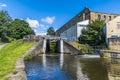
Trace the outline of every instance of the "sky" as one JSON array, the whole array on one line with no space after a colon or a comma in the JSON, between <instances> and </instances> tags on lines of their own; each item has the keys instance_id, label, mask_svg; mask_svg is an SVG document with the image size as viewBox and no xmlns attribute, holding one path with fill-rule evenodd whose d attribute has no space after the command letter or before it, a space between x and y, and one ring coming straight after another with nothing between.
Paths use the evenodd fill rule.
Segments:
<instances>
[{"instance_id":1,"label":"sky","mask_svg":"<svg viewBox=\"0 0 120 80\"><path fill-rule=\"evenodd\" d=\"M14 19L18 18L24 20L25 20L29 23L30 27L34 30L37 35L42 35L46 34L48 28L50 27L54 27L55 30L59 29L63 25L67 22L82 10L86 7L91 8L89 9L93 11L102 12L111 13L120 14L120 0L0 0L0 10L3 10L8 11L9 15Z\"/></svg>"}]
</instances>

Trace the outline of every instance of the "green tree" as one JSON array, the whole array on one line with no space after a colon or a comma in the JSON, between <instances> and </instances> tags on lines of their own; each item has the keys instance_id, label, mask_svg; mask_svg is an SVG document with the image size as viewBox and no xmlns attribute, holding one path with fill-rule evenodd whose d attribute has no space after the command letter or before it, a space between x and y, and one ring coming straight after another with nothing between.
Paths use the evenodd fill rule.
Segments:
<instances>
[{"instance_id":1,"label":"green tree","mask_svg":"<svg viewBox=\"0 0 120 80\"><path fill-rule=\"evenodd\" d=\"M9 26L12 20L7 11L0 11L0 38L1 40L6 42L7 40L7 34L8 32Z\"/></svg>"},{"instance_id":2,"label":"green tree","mask_svg":"<svg viewBox=\"0 0 120 80\"><path fill-rule=\"evenodd\" d=\"M53 27L50 27L47 31L47 35L55 35L55 31Z\"/></svg>"},{"instance_id":3,"label":"green tree","mask_svg":"<svg viewBox=\"0 0 120 80\"><path fill-rule=\"evenodd\" d=\"M16 19L12 21L10 25L9 32L9 37L16 39L20 39L24 37L22 36L28 35L35 34L33 30L29 27L29 25L26 21L18 19Z\"/></svg>"},{"instance_id":4,"label":"green tree","mask_svg":"<svg viewBox=\"0 0 120 80\"><path fill-rule=\"evenodd\" d=\"M79 39L80 43L84 43L85 44L86 43L90 45L100 45L104 43L105 41L105 37L103 33L103 28L105 23L103 22L105 21L100 20L96 20L94 21L87 26L87 28L82 30L82 34L81 34Z\"/></svg>"}]
</instances>

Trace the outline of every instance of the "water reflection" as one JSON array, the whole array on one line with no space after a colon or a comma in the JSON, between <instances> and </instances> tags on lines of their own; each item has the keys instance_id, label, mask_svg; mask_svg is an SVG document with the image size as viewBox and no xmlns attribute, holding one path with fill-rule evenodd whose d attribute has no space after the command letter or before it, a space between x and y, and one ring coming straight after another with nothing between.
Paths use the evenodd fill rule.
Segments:
<instances>
[{"instance_id":1,"label":"water reflection","mask_svg":"<svg viewBox=\"0 0 120 80\"><path fill-rule=\"evenodd\" d=\"M109 69L109 74L108 72L109 77L108 75L109 79L110 80L120 80L120 59L111 59L111 63L108 65Z\"/></svg>"},{"instance_id":2,"label":"water reflection","mask_svg":"<svg viewBox=\"0 0 120 80\"><path fill-rule=\"evenodd\" d=\"M76 74L77 80L88 80L88 79L87 75L84 75L81 68L81 64L78 59L77 64L77 69Z\"/></svg>"},{"instance_id":3,"label":"water reflection","mask_svg":"<svg viewBox=\"0 0 120 80\"><path fill-rule=\"evenodd\" d=\"M43 54L42 57L42 61L44 69L46 66L46 54Z\"/></svg>"},{"instance_id":4,"label":"water reflection","mask_svg":"<svg viewBox=\"0 0 120 80\"><path fill-rule=\"evenodd\" d=\"M64 54L62 52L60 55L60 68L62 69L64 62Z\"/></svg>"},{"instance_id":5,"label":"water reflection","mask_svg":"<svg viewBox=\"0 0 120 80\"><path fill-rule=\"evenodd\" d=\"M77 58L71 55L65 54L61 53L63 54L57 55L52 55L52 56L47 54L43 54L39 56L34 58L31 60L26 62L26 66L27 76L28 80L120 80L120 60L118 59L111 60L107 59L95 58Z\"/></svg>"}]
</instances>

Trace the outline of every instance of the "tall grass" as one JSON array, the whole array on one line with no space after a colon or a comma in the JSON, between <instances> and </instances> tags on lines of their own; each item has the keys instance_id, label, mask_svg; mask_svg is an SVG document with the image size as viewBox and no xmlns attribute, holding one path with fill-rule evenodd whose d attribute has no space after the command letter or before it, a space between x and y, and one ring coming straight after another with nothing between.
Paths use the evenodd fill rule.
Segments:
<instances>
[{"instance_id":1,"label":"tall grass","mask_svg":"<svg viewBox=\"0 0 120 80\"><path fill-rule=\"evenodd\" d=\"M32 42L34 43L23 43L23 40L16 40L18 41L13 41L15 42L10 43L4 47L0 50L0 80L4 80L2 79L5 78L6 75L13 71L14 68L16 64L16 60L17 62L18 58L22 57L22 55L36 43Z\"/></svg>"}]
</instances>

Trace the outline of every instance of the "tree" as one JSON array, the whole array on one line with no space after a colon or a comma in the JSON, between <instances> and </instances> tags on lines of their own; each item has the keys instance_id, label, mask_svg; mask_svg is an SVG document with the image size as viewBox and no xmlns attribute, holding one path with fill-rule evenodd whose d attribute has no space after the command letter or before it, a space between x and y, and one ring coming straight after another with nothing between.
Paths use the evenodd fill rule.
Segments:
<instances>
[{"instance_id":1,"label":"tree","mask_svg":"<svg viewBox=\"0 0 120 80\"><path fill-rule=\"evenodd\" d=\"M33 30L29 27L29 25L26 21L18 19L16 19L12 21L10 25L9 32L9 37L11 37L15 39L20 39L24 37L22 36L28 35L35 34Z\"/></svg>"},{"instance_id":2,"label":"tree","mask_svg":"<svg viewBox=\"0 0 120 80\"><path fill-rule=\"evenodd\" d=\"M53 27L50 27L47 31L47 35L55 35L55 31Z\"/></svg>"},{"instance_id":3,"label":"tree","mask_svg":"<svg viewBox=\"0 0 120 80\"><path fill-rule=\"evenodd\" d=\"M32 30L27 22L23 20L18 19L12 20L8 13L6 12L8 11L0 11L0 41L4 42L8 42L14 39L20 39L24 37L22 36L33 34L35 34L33 30Z\"/></svg>"},{"instance_id":4,"label":"tree","mask_svg":"<svg viewBox=\"0 0 120 80\"><path fill-rule=\"evenodd\" d=\"M96 20L94 21L87 26L87 29L83 29L82 32L82 34L81 34L79 39L80 43L84 43L85 44L86 43L91 45L95 45L93 46L98 45L99 45L105 42L105 37L103 33L103 28L105 23L103 22L105 21L100 20Z\"/></svg>"},{"instance_id":5,"label":"tree","mask_svg":"<svg viewBox=\"0 0 120 80\"><path fill-rule=\"evenodd\" d=\"M7 40L7 35L9 26L12 20L8 13L6 12L8 11L0 11L0 40L6 42Z\"/></svg>"}]
</instances>

